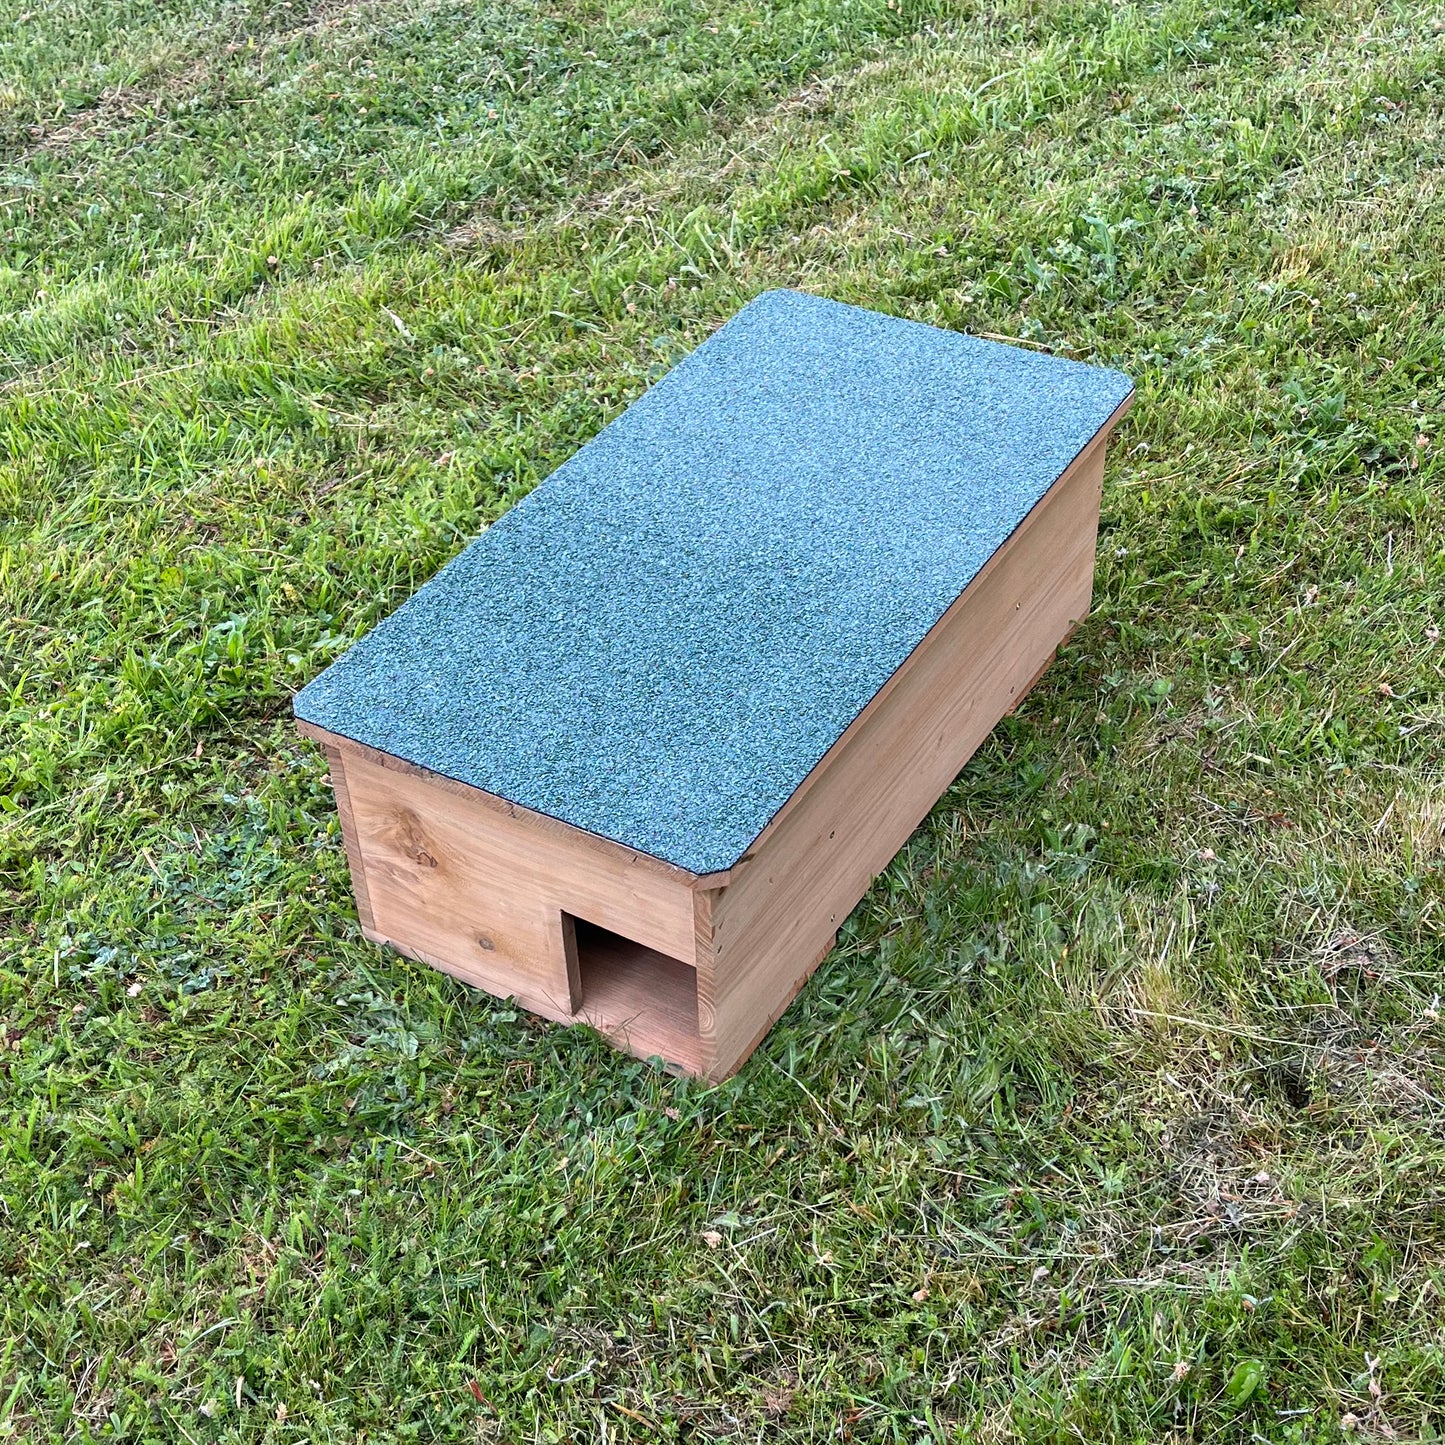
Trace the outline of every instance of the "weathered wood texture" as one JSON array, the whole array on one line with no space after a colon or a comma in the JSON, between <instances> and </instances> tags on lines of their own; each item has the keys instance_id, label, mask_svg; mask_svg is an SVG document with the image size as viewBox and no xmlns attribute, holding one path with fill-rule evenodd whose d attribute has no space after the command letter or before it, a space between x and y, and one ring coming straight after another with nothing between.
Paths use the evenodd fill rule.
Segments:
<instances>
[{"instance_id":1,"label":"weathered wood texture","mask_svg":"<svg viewBox=\"0 0 1445 1445\"><path fill-rule=\"evenodd\" d=\"M694 1021L675 1052L666 1048L666 1035L637 1016L648 1011L648 998L635 999L600 967L585 973L586 958L578 948L574 920L582 920L632 940L637 950L677 959L690 970L695 961L695 898L689 874L673 869L670 876L625 849L598 849L559 830L540 827L531 813L510 814L411 766L381 766L373 751L330 736L327 746L364 934L501 997L514 996L525 1007L559 1022L591 1021L621 1045L701 1073ZM676 989L658 994L664 1021L677 1018Z\"/></svg>"},{"instance_id":2,"label":"weathered wood texture","mask_svg":"<svg viewBox=\"0 0 1445 1445\"><path fill-rule=\"evenodd\" d=\"M701 877L313 727L302 728L327 748L364 933L556 1021L590 1023L622 1049L718 1080L740 1066L831 948L838 927L1000 719L1014 709L1090 606L1104 446L1122 408L1037 505L806 779L740 862L724 873Z\"/></svg>"}]
</instances>

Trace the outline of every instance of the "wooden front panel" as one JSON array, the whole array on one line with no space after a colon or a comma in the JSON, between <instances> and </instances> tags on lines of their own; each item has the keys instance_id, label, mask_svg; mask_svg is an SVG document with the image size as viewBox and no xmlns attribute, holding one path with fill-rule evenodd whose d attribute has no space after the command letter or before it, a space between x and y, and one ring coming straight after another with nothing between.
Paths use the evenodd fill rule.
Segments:
<instances>
[{"instance_id":1,"label":"wooden front panel","mask_svg":"<svg viewBox=\"0 0 1445 1445\"><path fill-rule=\"evenodd\" d=\"M713 896L714 1076L724 1076L746 1057L822 958L839 926L1001 718L1016 705L1090 604L1105 441L1102 435L1071 466L824 759Z\"/></svg>"},{"instance_id":2,"label":"wooden front panel","mask_svg":"<svg viewBox=\"0 0 1445 1445\"><path fill-rule=\"evenodd\" d=\"M517 997L525 1006L554 1018L571 1018L578 1004L575 968L570 975L562 913L584 918L688 964L695 959L694 902L684 874L673 880L626 857L569 840L528 820L472 800L453 786L412 769L386 767L343 743L335 749L343 777L337 792L339 806L349 801L353 879L368 936L432 963L494 994Z\"/></svg>"}]
</instances>

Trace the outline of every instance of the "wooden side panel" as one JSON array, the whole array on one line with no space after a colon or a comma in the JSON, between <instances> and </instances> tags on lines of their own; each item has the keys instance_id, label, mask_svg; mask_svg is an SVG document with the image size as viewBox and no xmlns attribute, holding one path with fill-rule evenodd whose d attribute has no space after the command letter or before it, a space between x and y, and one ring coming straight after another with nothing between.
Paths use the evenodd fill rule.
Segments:
<instances>
[{"instance_id":1,"label":"wooden side panel","mask_svg":"<svg viewBox=\"0 0 1445 1445\"><path fill-rule=\"evenodd\" d=\"M694 914L694 956L697 973L697 996L696 1001L700 1067L698 1072L711 1075L716 1049L715 971L713 965L713 910L717 894L711 891L697 891L692 893Z\"/></svg>"},{"instance_id":2,"label":"wooden side panel","mask_svg":"<svg viewBox=\"0 0 1445 1445\"><path fill-rule=\"evenodd\" d=\"M354 815L346 779L344 760L340 749L332 744L325 744L324 749L326 755L358 911L358 916L364 931L374 929L374 921L362 854L356 830Z\"/></svg>"},{"instance_id":3,"label":"wooden side panel","mask_svg":"<svg viewBox=\"0 0 1445 1445\"><path fill-rule=\"evenodd\" d=\"M747 856L713 895L714 1078L732 1072L784 1009L827 950L838 927L1001 718L1014 708L1090 604L1105 441L1102 433L1060 479L833 748Z\"/></svg>"},{"instance_id":4,"label":"wooden side panel","mask_svg":"<svg viewBox=\"0 0 1445 1445\"><path fill-rule=\"evenodd\" d=\"M353 877L369 902L368 936L438 966L491 993L516 996L525 1006L554 1018L571 1018L581 1001L574 940L563 914L581 917L676 959L695 959L694 901L685 874L674 880L622 857L588 847L567 848L563 839L431 781L425 774L386 768L342 744L339 757L358 853L352 857Z\"/></svg>"},{"instance_id":5,"label":"wooden side panel","mask_svg":"<svg viewBox=\"0 0 1445 1445\"><path fill-rule=\"evenodd\" d=\"M541 836L557 839L557 847L569 855L575 851L598 852L616 862L625 862L669 880L685 879L691 884L697 876L683 868L569 824L365 744L329 731L303 719L296 719L297 732L319 743L329 754L338 749L345 758L360 757L379 768L417 778L463 799L472 807L523 822Z\"/></svg>"}]
</instances>

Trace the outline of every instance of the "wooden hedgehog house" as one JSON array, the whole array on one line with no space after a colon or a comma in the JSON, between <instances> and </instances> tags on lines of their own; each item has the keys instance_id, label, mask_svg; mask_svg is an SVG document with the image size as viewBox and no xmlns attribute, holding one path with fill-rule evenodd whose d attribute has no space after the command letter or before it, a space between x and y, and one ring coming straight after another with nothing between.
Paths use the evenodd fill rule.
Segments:
<instances>
[{"instance_id":1,"label":"wooden hedgehog house","mask_svg":"<svg viewBox=\"0 0 1445 1445\"><path fill-rule=\"evenodd\" d=\"M714 1080L736 1071L833 945L838 927L998 721L1016 707L1090 605L1105 442L1133 396L1123 375L795 293L778 290L755 299L295 698L299 727L327 751L364 935L556 1021L589 1023L620 1048Z\"/></svg>"}]
</instances>

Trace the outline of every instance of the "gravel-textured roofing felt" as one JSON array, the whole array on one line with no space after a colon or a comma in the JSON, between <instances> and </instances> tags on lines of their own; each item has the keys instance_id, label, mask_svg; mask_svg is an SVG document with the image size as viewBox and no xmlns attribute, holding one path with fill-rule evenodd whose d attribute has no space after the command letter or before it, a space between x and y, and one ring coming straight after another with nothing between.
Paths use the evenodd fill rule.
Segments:
<instances>
[{"instance_id":1,"label":"gravel-textured roofing felt","mask_svg":"<svg viewBox=\"0 0 1445 1445\"><path fill-rule=\"evenodd\" d=\"M295 698L298 717L698 873L728 869L1132 388L1123 375L929 327L795 292L773 291L756 298Z\"/></svg>"}]
</instances>

